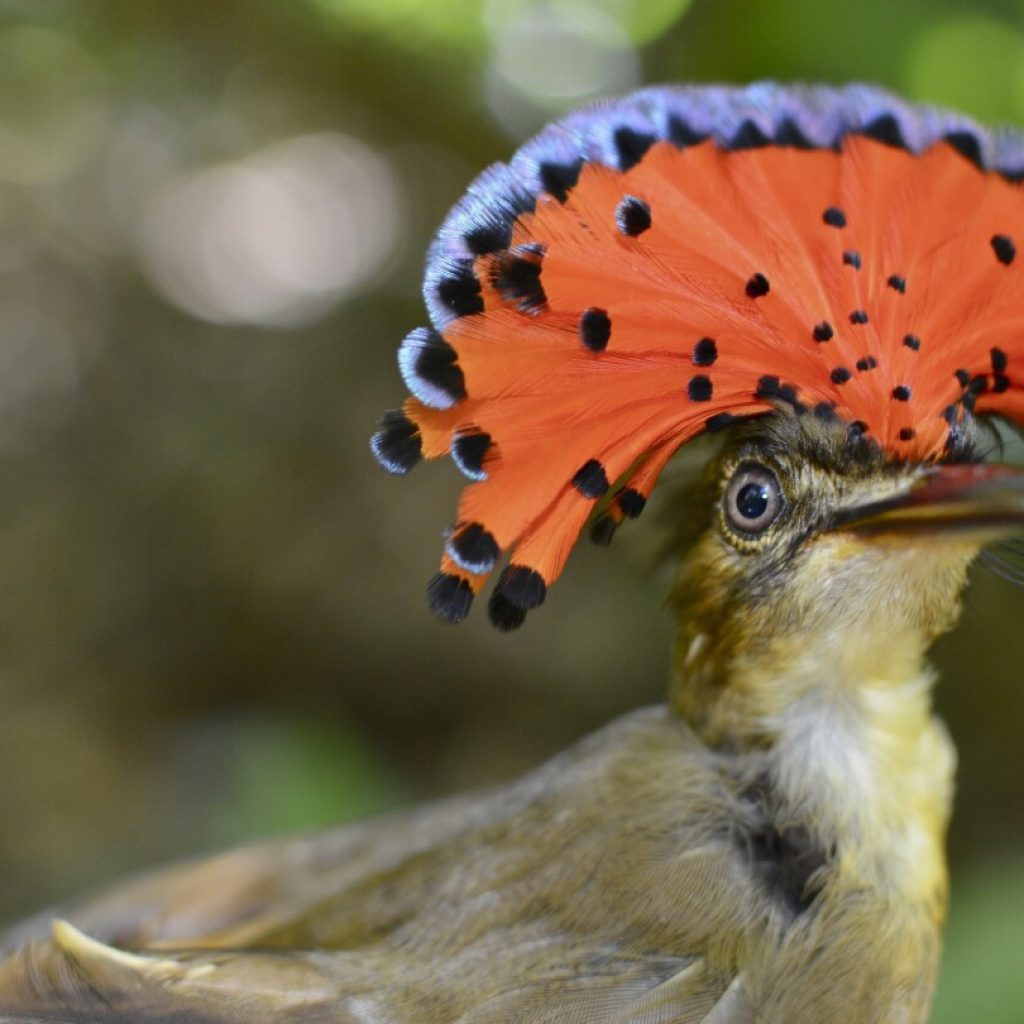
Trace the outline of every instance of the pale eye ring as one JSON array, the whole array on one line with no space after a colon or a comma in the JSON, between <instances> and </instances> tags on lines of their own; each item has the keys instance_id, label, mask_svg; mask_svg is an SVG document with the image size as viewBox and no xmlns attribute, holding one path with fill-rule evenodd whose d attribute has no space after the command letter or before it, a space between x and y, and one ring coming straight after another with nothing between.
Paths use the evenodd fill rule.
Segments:
<instances>
[{"instance_id":1,"label":"pale eye ring","mask_svg":"<svg viewBox=\"0 0 1024 1024\"><path fill-rule=\"evenodd\" d=\"M724 511L728 526L743 535L757 535L766 530L778 517L784 506L782 490L777 478L772 471L757 463L747 462L737 468L727 486L724 498Z\"/></svg>"}]
</instances>

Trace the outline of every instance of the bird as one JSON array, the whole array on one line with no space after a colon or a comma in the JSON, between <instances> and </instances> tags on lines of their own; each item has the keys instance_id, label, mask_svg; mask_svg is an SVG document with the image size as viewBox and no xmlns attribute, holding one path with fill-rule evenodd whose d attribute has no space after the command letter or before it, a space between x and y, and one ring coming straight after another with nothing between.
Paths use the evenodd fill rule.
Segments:
<instances>
[{"instance_id":1,"label":"bird","mask_svg":"<svg viewBox=\"0 0 1024 1024\"><path fill-rule=\"evenodd\" d=\"M1024 529L1024 470L994 460L1002 433L1024 424L1024 134L907 102L872 86L818 87L757 83L747 86L658 86L566 116L479 177L445 220L428 253L424 292L432 326L414 329L398 347L399 372L411 396L384 417L370 444L383 468L403 476L421 460L450 455L467 480L426 597L444 623L463 621L487 585L489 620L510 633L540 607L582 533L604 545L641 515L671 455L700 434L710 451L692 482L663 508L684 551L668 600L677 624L666 703L627 713L518 781L311 836L281 838L165 869L40 914L0 935L0 1019L7 1021L565 1024L918 1024L929 1019L949 890L944 847L954 784L955 746L932 707L931 643L957 623L970 568L985 547Z\"/></svg>"}]
</instances>

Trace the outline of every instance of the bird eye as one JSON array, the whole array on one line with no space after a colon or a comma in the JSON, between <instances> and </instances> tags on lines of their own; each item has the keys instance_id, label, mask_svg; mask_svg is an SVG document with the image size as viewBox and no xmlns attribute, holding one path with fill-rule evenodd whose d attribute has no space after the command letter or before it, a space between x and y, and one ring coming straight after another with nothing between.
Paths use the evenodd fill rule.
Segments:
<instances>
[{"instance_id":1,"label":"bird eye","mask_svg":"<svg viewBox=\"0 0 1024 1024\"><path fill-rule=\"evenodd\" d=\"M753 463L743 463L735 472L727 487L724 500L725 514L728 525L739 533L745 535L759 534L768 528L778 516L784 505L781 487L775 474L763 466Z\"/></svg>"}]
</instances>

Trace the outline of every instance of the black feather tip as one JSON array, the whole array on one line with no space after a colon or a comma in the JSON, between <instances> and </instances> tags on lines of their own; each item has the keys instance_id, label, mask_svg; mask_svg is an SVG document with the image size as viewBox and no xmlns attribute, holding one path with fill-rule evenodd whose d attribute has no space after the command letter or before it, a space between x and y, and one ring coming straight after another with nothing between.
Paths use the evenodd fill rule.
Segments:
<instances>
[{"instance_id":1,"label":"black feather tip","mask_svg":"<svg viewBox=\"0 0 1024 1024\"><path fill-rule=\"evenodd\" d=\"M400 409L387 412L382 418L380 429L371 437L370 447L379 464L388 472L398 475L403 475L411 470L422 457L421 437L417 427Z\"/></svg>"},{"instance_id":2,"label":"black feather tip","mask_svg":"<svg viewBox=\"0 0 1024 1024\"><path fill-rule=\"evenodd\" d=\"M447 552L459 567L475 575L485 575L493 569L501 553L497 542L493 535L480 523L471 522L456 529L448 539L446 546Z\"/></svg>"},{"instance_id":3,"label":"black feather tip","mask_svg":"<svg viewBox=\"0 0 1024 1024\"><path fill-rule=\"evenodd\" d=\"M540 606L546 598L547 588L542 576L535 570L526 566L510 564L502 572L495 587L495 593L500 594L503 599L521 610L530 610Z\"/></svg>"},{"instance_id":4,"label":"black feather tip","mask_svg":"<svg viewBox=\"0 0 1024 1024\"><path fill-rule=\"evenodd\" d=\"M526 620L527 611L515 605L505 597L496 589L491 595L488 604L488 617L492 624L501 632L511 632L520 628Z\"/></svg>"},{"instance_id":5,"label":"black feather tip","mask_svg":"<svg viewBox=\"0 0 1024 1024\"><path fill-rule=\"evenodd\" d=\"M482 431L466 431L455 434L451 448L451 456L457 467L468 479L479 481L487 479L488 473L483 467L485 459L492 445L491 435Z\"/></svg>"},{"instance_id":6,"label":"black feather tip","mask_svg":"<svg viewBox=\"0 0 1024 1024\"><path fill-rule=\"evenodd\" d=\"M601 515L594 520L591 526L589 535L592 542L599 546L605 547L610 545L617 531L619 524L615 519L607 515Z\"/></svg>"},{"instance_id":7,"label":"black feather tip","mask_svg":"<svg viewBox=\"0 0 1024 1024\"><path fill-rule=\"evenodd\" d=\"M398 353L398 364L402 379L411 393L430 408L448 409L466 397L465 382L456 351L439 332L430 328L416 328L403 340Z\"/></svg>"},{"instance_id":8,"label":"black feather tip","mask_svg":"<svg viewBox=\"0 0 1024 1024\"><path fill-rule=\"evenodd\" d=\"M454 625L464 620L468 615L474 599L474 594L468 582L457 575L438 572L429 582L427 588L428 605L435 616L446 623Z\"/></svg>"}]
</instances>

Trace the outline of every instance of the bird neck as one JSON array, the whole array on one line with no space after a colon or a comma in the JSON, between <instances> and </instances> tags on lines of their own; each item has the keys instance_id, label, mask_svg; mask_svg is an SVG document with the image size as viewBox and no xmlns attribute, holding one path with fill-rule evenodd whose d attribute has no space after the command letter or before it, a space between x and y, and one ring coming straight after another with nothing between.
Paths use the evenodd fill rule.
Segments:
<instances>
[{"instance_id":1,"label":"bird neck","mask_svg":"<svg viewBox=\"0 0 1024 1024\"><path fill-rule=\"evenodd\" d=\"M950 810L954 753L942 725L932 715L931 694L934 676L924 657L933 635L908 629L904 622L873 636L870 647L849 643L849 637L822 632L733 645L726 651L701 629L682 627L671 699L673 706L710 747L736 756L739 777L757 774L756 784L771 792L772 813L780 827L803 826L824 849L837 850L848 876L890 891L895 887L942 910L945 890L944 836Z\"/></svg>"},{"instance_id":2,"label":"bird neck","mask_svg":"<svg viewBox=\"0 0 1024 1024\"><path fill-rule=\"evenodd\" d=\"M711 747L738 749L770 746L784 740L784 724L795 716L802 716L810 706L856 708L882 732L894 727L904 732L914 723L922 726L930 719L930 671L925 654L935 634L910 628L905 619L887 621L883 615L861 637L840 625L833 629L796 630L769 636L716 627L697 620L684 620L678 633L671 699L673 707ZM892 700L872 701L871 694L888 694Z\"/></svg>"}]
</instances>

